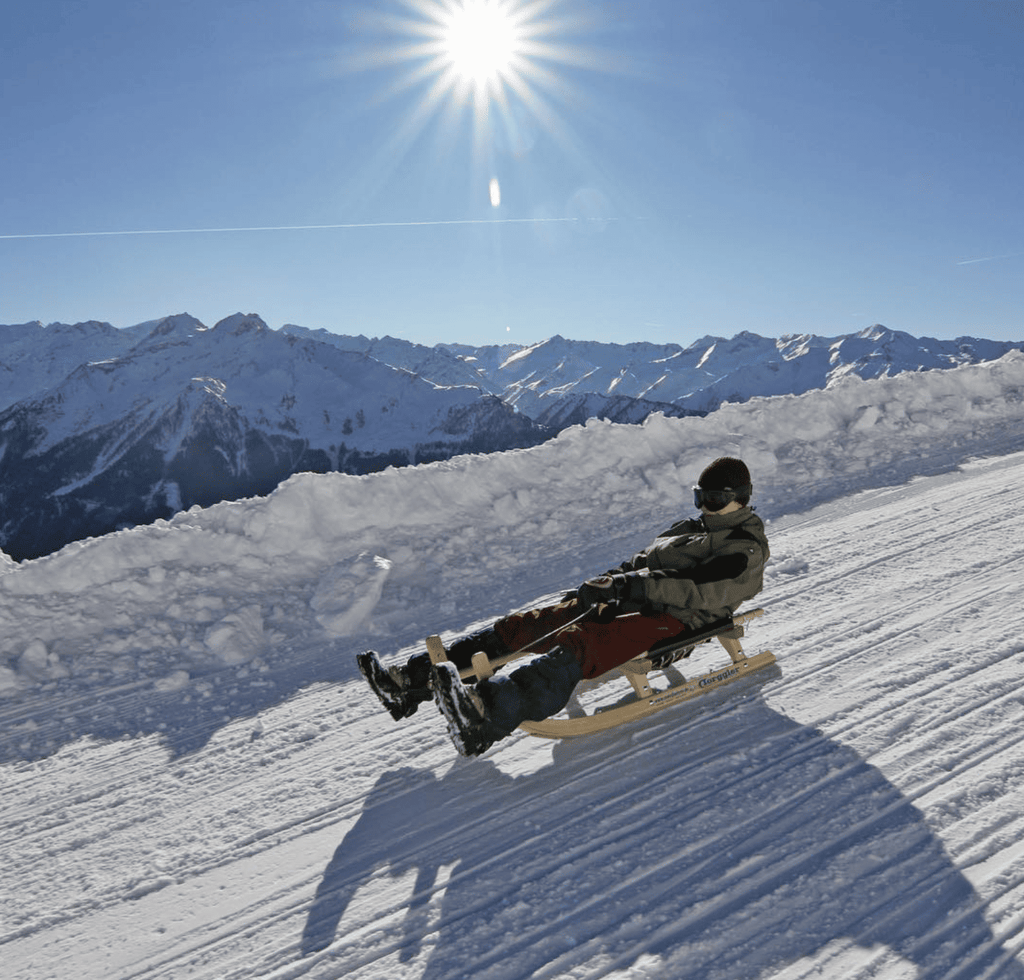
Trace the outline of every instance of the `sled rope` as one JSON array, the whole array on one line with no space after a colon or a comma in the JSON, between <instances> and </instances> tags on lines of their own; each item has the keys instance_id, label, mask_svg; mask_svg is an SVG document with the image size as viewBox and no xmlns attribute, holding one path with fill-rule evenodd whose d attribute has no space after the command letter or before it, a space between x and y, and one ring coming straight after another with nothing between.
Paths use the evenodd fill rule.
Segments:
<instances>
[{"instance_id":1,"label":"sled rope","mask_svg":"<svg viewBox=\"0 0 1024 980\"><path fill-rule=\"evenodd\" d=\"M597 607L591 607L558 628L528 643L519 649L491 660L483 651L473 655L471 667L461 670L460 674L464 679L473 675L479 680L493 676L494 669L513 661L545 641L554 637L563 630L585 619ZM428 654L433 664L447 659L447 653L439 636L429 636L426 641Z\"/></svg>"},{"instance_id":2,"label":"sled rope","mask_svg":"<svg viewBox=\"0 0 1024 980\"><path fill-rule=\"evenodd\" d=\"M597 606L592 606L579 615L568 622L535 640L532 641L515 651L511 652L508 656L509 660L516 658L549 639L554 637L562 631L588 617L594 610Z\"/></svg>"}]
</instances>

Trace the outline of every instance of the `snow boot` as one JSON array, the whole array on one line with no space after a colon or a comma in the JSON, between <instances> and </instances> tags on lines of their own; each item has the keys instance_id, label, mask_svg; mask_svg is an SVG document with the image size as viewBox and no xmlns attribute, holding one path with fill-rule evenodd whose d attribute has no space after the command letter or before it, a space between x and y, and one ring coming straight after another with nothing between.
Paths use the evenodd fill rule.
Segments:
<instances>
[{"instance_id":1,"label":"snow boot","mask_svg":"<svg viewBox=\"0 0 1024 980\"><path fill-rule=\"evenodd\" d=\"M368 651L356 657L360 671L382 704L397 722L416 713L419 704L432 700L433 696L430 686L430 660L427 654L418 654L411 658L405 666L393 666L386 669L374 651Z\"/></svg>"},{"instance_id":2,"label":"snow boot","mask_svg":"<svg viewBox=\"0 0 1024 980\"><path fill-rule=\"evenodd\" d=\"M483 755L497 740L489 736L487 721L487 709L479 695L474 689L463 684L457 667L450 661L443 661L433 666L432 683L437 707L448 724L448 734L459 754L467 756Z\"/></svg>"}]
</instances>

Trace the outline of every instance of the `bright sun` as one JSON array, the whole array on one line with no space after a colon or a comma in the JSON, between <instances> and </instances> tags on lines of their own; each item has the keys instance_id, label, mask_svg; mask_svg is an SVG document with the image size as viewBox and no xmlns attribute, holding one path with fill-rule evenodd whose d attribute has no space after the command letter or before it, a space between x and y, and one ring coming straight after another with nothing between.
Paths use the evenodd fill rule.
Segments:
<instances>
[{"instance_id":1,"label":"bright sun","mask_svg":"<svg viewBox=\"0 0 1024 980\"><path fill-rule=\"evenodd\" d=\"M564 146L570 144L569 129L556 106L577 101L576 90L560 68L602 69L602 57L579 39L596 20L583 14L591 0L391 0L386 6L397 12L367 18L367 27L380 27L387 40L382 45L353 58L353 67L381 67L390 70L389 93L414 93L408 113L399 120L381 154L382 167L410 152L427 127L436 120L439 126L438 150L462 145L463 132L469 132L474 181L480 180L492 209L503 206L502 189L494 173L496 156L507 154L519 159L529 152L541 131L551 132ZM464 131L467 109L470 125ZM565 4L567 12L556 13Z\"/></svg>"},{"instance_id":2,"label":"bright sun","mask_svg":"<svg viewBox=\"0 0 1024 980\"><path fill-rule=\"evenodd\" d=\"M563 85L555 69L558 65L597 67L590 53L582 46L556 37L570 29L565 18L555 19L550 9L563 0L398 0L412 14L381 20L387 31L408 35L411 41L380 51L377 61L381 66L404 61L411 63L407 73L396 81L396 89L428 82L418 120L426 117L430 110L444 103L459 108L471 103L479 119L485 119L492 110L505 111L512 100L536 115L550 118L552 112L541 95L541 89L556 89Z\"/></svg>"},{"instance_id":3,"label":"bright sun","mask_svg":"<svg viewBox=\"0 0 1024 980\"><path fill-rule=\"evenodd\" d=\"M520 29L510 3L497 0L464 0L461 4L452 7L443 18L441 39L452 69L461 81L479 86L497 81L511 69L519 51L522 39Z\"/></svg>"}]
</instances>

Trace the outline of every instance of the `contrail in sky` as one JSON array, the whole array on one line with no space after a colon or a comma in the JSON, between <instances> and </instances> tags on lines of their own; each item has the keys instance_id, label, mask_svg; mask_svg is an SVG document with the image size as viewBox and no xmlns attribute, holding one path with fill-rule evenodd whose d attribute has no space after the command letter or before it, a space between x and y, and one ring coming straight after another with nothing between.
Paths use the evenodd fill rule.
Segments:
<instances>
[{"instance_id":1,"label":"contrail in sky","mask_svg":"<svg viewBox=\"0 0 1024 980\"><path fill-rule=\"evenodd\" d=\"M977 258L959 261L955 264L960 265L965 265L974 264L1004 259L1024 255L1024 252L1011 253L993 256Z\"/></svg>"},{"instance_id":2,"label":"contrail in sky","mask_svg":"<svg viewBox=\"0 0 1024 980\"><path fill-rule=\"evenodd\" d=\"M534 217L530 218L498 218L350 223L285 226L229 227L211 228L131 230L10 234L0 234L0 240L15 240L61 238L192 234L317 230L388 228L472 225L545 223L573 223L585 220L573 217Z\"/></svg>"}]
</instances>

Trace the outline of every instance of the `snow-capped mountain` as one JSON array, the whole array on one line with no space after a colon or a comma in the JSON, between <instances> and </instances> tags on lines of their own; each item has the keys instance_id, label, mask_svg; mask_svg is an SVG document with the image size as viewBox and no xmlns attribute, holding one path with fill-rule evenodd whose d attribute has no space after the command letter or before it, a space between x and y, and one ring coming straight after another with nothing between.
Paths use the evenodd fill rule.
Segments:
<instances>
[{"instance_id":1,"label":"snow-capped mountain","mask_svg":"<svg viewBox=\"0 0 1024 980\"><path fill-rule=\"evenodd\" d=\"M0 325L0 547L19 559L47 554L72 540L170 516L182 509L269 492L289 475L301 471L362 473L457 455L532 446L592 417L635 424L656 411L668 416L700 414L759 395L796 394L828 386L848 375L870 378L994 359L1020 345L966 337L951 341L921 339L877 326L843 337L788 336L775 340L744 332L730 339L708 336L690 345L635 343L622 345L568 340L559 336L531 346L439 344L429 347L390 337L346 336L290 325L273 332L258 316L235 314L210 328L184 313L119 330L106 323Z\"/></svg>"},{"instance_id":2,"label":"snow-capped mountain","mask_svg":"<svg viewBox=\"0 0 1024 980\"><path fill-rule=\"evenodd\" d=\"M521 412L538 420L544 414L559 415L553 404L563 397L597 394L613 398L635 398L698 413L713 411L726 401L741 402L752 397L799 393L826 386L851 373L865 379L911 371L941 369L996 359L1022 344L965 337L947 341L917 337L876 324L854 334L835 336L787 335L775 340L744 331L730 339L708 335L687 346L645 343L615 344L571 340L557 336L531 346L501 345L477 347L447 343L430 348L393 338L376 339L335 335L288 325L285 332L317 338L347 350L358 351L415 372L440 384L469 383L500 396Z\"/></svg>"},{"instance_id":3,"label":"snow-capped mountain","mask_svg":"<svg viewBox=\"0 0 1024 980\"><path fill-rule=\"evenodd\" d=\"M81 364L125 354L145 333L144 326L120 330L109 324L93 321L71 325L55 323L45 327L39 321L17 325L0 325L0 410L58 384Z\"/></svg>"},{"instance_id":4,"label":"snow-capped mountain","mask_svg":"<svg viewBox=\"0 0 1024 980\"><path fill-rule=\"evenodd\" d=\"M270 492L282 480L300 471L361 473L456 455L535 445L554 434L475 386L442 387L367 356L269 330L260 318L238 314L209 329L190 316L168 317L125 353L80 364L59 383L0 412L0 547L18 559L45 554L72 540L162 518L188 507ZM92 331L92 344L107 332Z\"/></svg>"}]
</instances>

